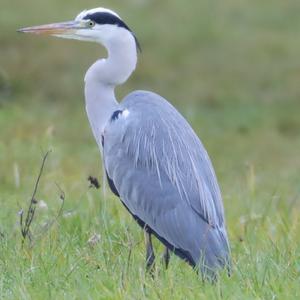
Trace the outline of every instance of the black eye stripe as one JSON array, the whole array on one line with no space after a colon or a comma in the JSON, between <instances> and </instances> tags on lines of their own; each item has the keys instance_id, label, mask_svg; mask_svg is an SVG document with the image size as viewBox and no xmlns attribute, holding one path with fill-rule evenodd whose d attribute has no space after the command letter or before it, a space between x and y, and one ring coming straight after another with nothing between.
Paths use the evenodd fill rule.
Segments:
<instances>
[{"instance_id":1,"label":"black eye stripe","mask_svg":"<svg viewBox=\"0 0 300 300\"><path fill-rule=\"evenodd\" d=\"M90 20L93 21L97 24L102 25L108 24L109 25L115 25L119 27L123 28L131 32L135 40L136 44L138 50L141 51L141 48L139 43L135 35L131 30L121 19L114 15L106 12L95 12L97 13L87 15L82 19L86 20Z\"/></svg>"},{"instance_id":2,"label":"black eye stripe","mask_svg":"<svg viewBox=\"0 0 300 300\"><path fill-rule=\"evenodd\" d=\"M120 19L116 16L112 14L104 12L96 12L98 13L90 14L86 15L83 19L91 20L100 25L108 24L112 25L116 25L119 27L121 27L131 31L127 25Z\"/></svg>"}]
</instances>

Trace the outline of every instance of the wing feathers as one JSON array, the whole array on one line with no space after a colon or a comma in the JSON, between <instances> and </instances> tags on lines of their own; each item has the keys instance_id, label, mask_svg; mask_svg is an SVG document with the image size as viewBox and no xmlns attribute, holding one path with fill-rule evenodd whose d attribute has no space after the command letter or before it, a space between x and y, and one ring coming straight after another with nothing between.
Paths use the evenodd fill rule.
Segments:
<instances>
[{"instance_id":1,"label":"wing feathers","mask_svg":"<svg viewBox=\"0 0 300 300\"><path fill-rule=\"evenodd\" d=\"M216 256L222 256L229 251L225 228L222 199L213 168L206 151L197 136L183 117L166 100L155 94L147 92L136 92L129 95L121 104L121 108L127 110L131 113L125 118L119 118L105 127L104 163L109 176L115 184L122 200L131 212L139 217L162 237L175 247L190 253L195 261L199 261L200 256L204 255L208 264L212 266L217 264Z\"/></svg>"}]
</instances>

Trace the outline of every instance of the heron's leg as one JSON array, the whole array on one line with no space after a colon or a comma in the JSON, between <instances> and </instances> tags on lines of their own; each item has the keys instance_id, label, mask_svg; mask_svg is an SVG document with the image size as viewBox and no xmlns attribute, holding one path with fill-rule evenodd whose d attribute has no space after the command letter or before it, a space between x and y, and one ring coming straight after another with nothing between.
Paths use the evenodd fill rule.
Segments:
<instances>
[{"instance_id":1,"label":"heron's leg","mask_svg":"<svg viewBox=\"0 0 300 300\"><path fill-rule=\"evenodd\" d=\"M163 263L166 269L167 269L169 264L170 258L170 252L168 248L166 246L165 248L162 259L163 259Z\"/></svg>"},{"instance_id":2,"label":"heron's leg","mask_svg":"<svg viewBox=\"0 0 300 300\"><path fill-rule=\"evenodd\" d=\"M146 248L146 268L147 272L153 272L154 266L155 257L153 248L152 243L151 233L145 227L144 231Z\"/></svg>"}]
</instances>

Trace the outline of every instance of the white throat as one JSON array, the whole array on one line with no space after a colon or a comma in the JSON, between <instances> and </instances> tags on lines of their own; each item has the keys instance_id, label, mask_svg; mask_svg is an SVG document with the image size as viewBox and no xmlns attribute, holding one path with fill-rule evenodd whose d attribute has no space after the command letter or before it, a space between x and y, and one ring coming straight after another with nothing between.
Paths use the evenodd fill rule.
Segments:
<instances>
[{"instance_id":1,"label":"white throat","mask_svg":"<svg viewBox=\"0 0 300 300\"><path fill-rule=\"evenodd\" d=\"M102 147L101 142L101 136L106 125L114 111L118 109L118 103L115 97L114 90L116 86L124 83L135 69L137 61L137 52L135 40L132 34L124 28L115 28L110 33L110 34L102 36L98 41L107 49L108 55L107 59L101 59L95 62L88 70L85 77L85 91L86 109L90 124L95 138L101 150Z\"/></svg>"}]
</instances>

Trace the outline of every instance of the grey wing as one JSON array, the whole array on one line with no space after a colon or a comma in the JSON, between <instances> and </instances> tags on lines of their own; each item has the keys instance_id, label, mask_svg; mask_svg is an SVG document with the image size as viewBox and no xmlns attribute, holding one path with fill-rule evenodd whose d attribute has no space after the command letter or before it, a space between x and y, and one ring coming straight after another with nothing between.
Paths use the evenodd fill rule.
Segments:
<instances>
[{"instance_id":1,"label":"grey wing","mask_svg":"<svg viewBox=\"0 0 300 300\"><path fill-rule=\"evenodd\" d=\"M229 256L228 242L225 227L222 199L215 175L207 153L200 141L190 126L174 107L161 97L153 93L138 91L127 96L121 103L121 111L116 118L112 118L105 128L104 135L104 163L108 176L113 182L123 202L129 210L146 224L159 236L176 249L180 249L191 257L195 265L202 259L209 268L214 268L220 265L224 265Z\"/></svg>"}]
</instances>

